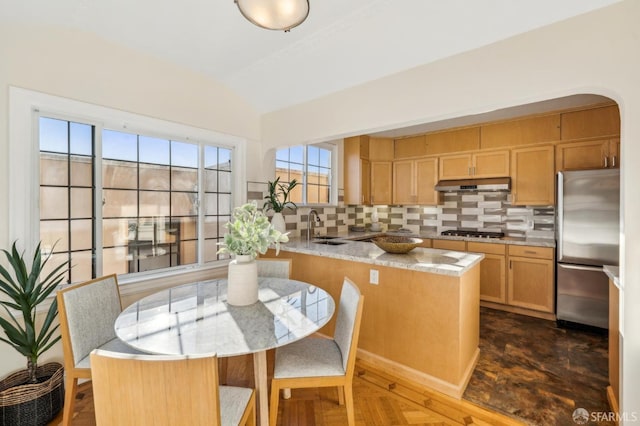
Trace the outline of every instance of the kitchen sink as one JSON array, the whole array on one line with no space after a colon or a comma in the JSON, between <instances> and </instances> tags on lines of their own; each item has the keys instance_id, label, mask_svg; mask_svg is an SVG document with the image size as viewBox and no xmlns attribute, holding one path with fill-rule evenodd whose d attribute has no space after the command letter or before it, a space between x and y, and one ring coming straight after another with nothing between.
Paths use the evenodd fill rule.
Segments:
<instances>
[{"instance_id":1,"label":"kitchen sink","mask_svg":"<svg viewBox=\"0 0 640 426\"><path fill-rule=\"evenodd\" d=\"M323 240L317 241L313 241L311 242L317 244L332 245L341 245L346 244L346 242L338 241L325 240L327 239Z\"/></svg>"},{"instance_id":2,"label":"kitchen sink","mask_svg":"<svg viewBox=\"0 0 640 426\"><path fill-rule=\"evenodd\" d=\"M315 236L314 239L326 240L330 240L332 239L339 238L336 236L332 236L324 235L322 236Z\"/></svg>"}]
</instances>

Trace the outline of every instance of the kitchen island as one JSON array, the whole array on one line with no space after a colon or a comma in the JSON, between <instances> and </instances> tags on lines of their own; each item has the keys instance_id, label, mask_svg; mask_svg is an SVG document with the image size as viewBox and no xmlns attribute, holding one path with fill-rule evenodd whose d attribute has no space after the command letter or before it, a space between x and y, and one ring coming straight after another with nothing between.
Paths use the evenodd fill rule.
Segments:
<instances>
[{"instance_id":1,"label":"kitchen island","mask_svg":"<svg viewBox=\"0 0 640 426\"><path fill-rule=\"evenodd\" d=\"M418 382L451 396L461 398L479 356L479 283L481 254L422 248L417 248L404 255L386 253L371 243L341 239L315 240L308 242L304 239L293 238L290 242L282 245L279 257L293 259L292 278L311 283L329 292L338 301L343 279L346 275L356 282L365 298L359 344L358 357L396 376ZM327 335L333 335L334 320L320 331ZM275 254L271 249L267 255L272 258Z\"/></svg>"}]
</instances>

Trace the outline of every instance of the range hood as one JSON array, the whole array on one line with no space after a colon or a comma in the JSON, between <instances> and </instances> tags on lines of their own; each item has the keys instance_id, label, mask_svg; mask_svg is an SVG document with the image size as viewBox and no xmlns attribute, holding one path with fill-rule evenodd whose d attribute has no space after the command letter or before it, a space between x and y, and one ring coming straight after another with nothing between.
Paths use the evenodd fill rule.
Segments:
<instances>
[{"instance_id":1,"label":"range hood","mask_svg":"<svg viewBox=\"0 0 640 426\"><path fill-rule=\"evenodd\" d=\"M460 192L483 191L509 192L511 188L511 181L510 177L501 177L497 178L464 179L458 180L442 180L437 183L435 187L435 191L448 192Z\"/></svg>"}]
</instances>

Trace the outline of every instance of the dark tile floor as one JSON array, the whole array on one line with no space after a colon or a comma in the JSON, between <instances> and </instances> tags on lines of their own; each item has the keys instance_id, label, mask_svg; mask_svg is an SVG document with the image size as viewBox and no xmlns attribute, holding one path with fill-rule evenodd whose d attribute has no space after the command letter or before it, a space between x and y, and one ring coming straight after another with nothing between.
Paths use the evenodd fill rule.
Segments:
<instances>
[{"instance_id":1,"label":"dark tile floor","mask_svg":"<svg viewBox=\"0 0 640 426\"><path fill-rule=\"evenodd\" d=\"M485 308L481 308L480 333L480 359L463 397L469 401L503 413L533 425L576 425L571 416L576 408L584 408L590 412L610 412L605 390L608 384L608 340L606 334L557 327L555 322ZM609 424L602 422L598 425Z\"/></svg>"}]
</instances>

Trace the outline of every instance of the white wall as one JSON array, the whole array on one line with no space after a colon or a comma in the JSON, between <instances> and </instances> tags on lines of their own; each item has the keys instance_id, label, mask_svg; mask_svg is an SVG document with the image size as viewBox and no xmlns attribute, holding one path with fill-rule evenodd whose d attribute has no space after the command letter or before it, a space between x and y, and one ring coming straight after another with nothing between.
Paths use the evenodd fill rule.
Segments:
<instances>
[{"instance_id":1,"label":"white wall","mask_svg":"<svg viewBox=\"0 0 640 426\"><path fill-rule=\"evenodd\" d=\"M618 4L467 53L416 68L294 107L265 115L262 120L264 150L277 145L334 139L338 137L463 116L580 93L593 93L607 96L618 102L621 111L622 221L621 271L624 309L621 320L624 335L622 409L631 415L634 410L640 416L640 326L640 219L640 198L637 187L640 177L640 87L640 27L637 22L640 12L640 1L628 0Z\"/></svg>"},{"instance_id":2,"label":"white wall","mask_svg":"<svg viewBox=\"0 0 640 426\"><path fill-rule=\"evenodd\" d=\"M42 27L4 26L0 27L0 248L9 248L9 160L8 156L9 120L9 85L161 119L222 133L238 136L248 140L247 152L257 152L247 159L248 178L255 180L262 170L260 158L260 116L245 101L216 82L203 76L107 42L89 34ZM0 342L0 377L26 365L25 359L5 344ZM61 349L58 345L44 358L62 360ZM30 163L24 158L24 168Z\"/></svg>"}]
</instances>

